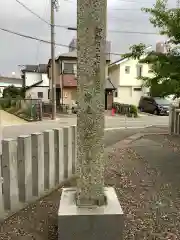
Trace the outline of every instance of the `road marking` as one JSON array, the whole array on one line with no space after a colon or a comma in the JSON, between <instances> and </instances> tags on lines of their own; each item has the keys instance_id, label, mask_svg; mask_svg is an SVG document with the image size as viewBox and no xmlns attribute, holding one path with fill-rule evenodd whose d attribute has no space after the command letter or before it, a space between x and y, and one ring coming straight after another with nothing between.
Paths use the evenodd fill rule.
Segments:
<instances>
[{"instance_id":1,"label":"road marking","mask_svg":"<svg viewBox=\"0 0 180 240\"><path fill-rule=\"evenodd\" d=\"M109 128L105 128L105 131L114 130L128 129L141 129L151 127L154 125L147 125L145 126L135 126L123 127Z\"/></svg>"}]
</instances>

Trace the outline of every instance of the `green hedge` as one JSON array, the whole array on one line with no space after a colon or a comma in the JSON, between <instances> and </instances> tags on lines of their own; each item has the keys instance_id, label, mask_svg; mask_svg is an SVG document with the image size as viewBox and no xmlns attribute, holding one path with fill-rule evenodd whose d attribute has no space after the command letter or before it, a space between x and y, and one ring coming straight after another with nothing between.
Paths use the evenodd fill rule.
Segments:
<instances>
[{"instance_id":1,"label":"green hedge","mask_svg":"<svg viewBox=\"0 0 180 240\"><path fill-rule=\"evenodd\" d=\"M138 117L138 110L136 106L135 105L127 104L123 104L116 102L113 103L113 109L114 107L115 111L117 114L126 115L129 117Z\"/></svg>"}]
</instances>

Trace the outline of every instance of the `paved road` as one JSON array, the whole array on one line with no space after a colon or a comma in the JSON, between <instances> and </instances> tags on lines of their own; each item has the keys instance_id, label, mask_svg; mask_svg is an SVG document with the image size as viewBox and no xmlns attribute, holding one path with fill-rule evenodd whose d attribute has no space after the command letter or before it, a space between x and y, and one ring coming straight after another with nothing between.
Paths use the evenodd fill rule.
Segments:
<instances>
[{"instance_id":1,"label":"paved road","mask_svg":"<svg viewBox=\"0 0 180 240\"><path fill-rule=\"evenodd\" d=\"M2 128L2 134L3 138L16 138L20 135L24 135L29 134L36 132L41 132L45 130L51 130L49 129L64 127L62 126L76 125L76 117L71 117L69 118L65 117L54 121L47 121L31 123L21 124L23 125L6 126ZM124 129L125 127L129 128L133 128L137 129L150 126L167 126L168 124L168 117L160 116L148 116L140 117L135 119L127 118L126 121L124 117L116 117L106 116L105 121L105 126L107 130L109 129L113 130L120 129Z\"/></svg>"}]
</instances>

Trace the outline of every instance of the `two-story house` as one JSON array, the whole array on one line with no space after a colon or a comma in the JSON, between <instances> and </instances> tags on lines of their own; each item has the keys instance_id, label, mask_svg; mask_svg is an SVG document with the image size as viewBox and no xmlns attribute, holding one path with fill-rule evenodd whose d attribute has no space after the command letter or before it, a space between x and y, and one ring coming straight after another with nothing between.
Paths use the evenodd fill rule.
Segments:
<instances>
[{"instance_id":1,"label":"two-story house","mask_svg":"<svg viewBox=\"0 0 180 240\"><path fill-rule=\"evenodd\" d=\"M24 79L24 86L26 89L26 98L39 99L40 99L44 102L48 102L49 100L49 80L47 72L47 64L40 64L38 65L27 65L21 70L22 74L22 78Z\"/></svg>"},{"instance_id":2,"label":"two-story house","mask_svg":"<svg viewBox=\"0 0 180 240\"><path fill-rule=\"evenodd\" d=\"M70 44L69 47L69 52L59 55L56 59L56 77L55 75L56 81L56 100L57 104L63 104L72 105L77 99L77 56L76 45L76 41L77 40L73 39ZM106 69L105 90L105 108L108 109L112 107L113 97L113 92L115 89L114 85L111 82L108 76L108 66L110 62L109 54L107 54L106 61L107 62ZM51 60L50 58L48 65L48 75L51 81ZM109 42L107 46L110 46Z\"/></svg>"},{"instance_id":3,"label":"two-story house","mask_svg":"<svg viewBox=\"0 0 180 240\"><path fill-rule=\"evenodd\" d=\"M146 95L149 93L149 89L145 87L142 86L143 84L142 80L139 80L138 77L145 76L147 77L151 75L149 65L147 64L139 64L137 60L125 58L124 58L110 64L108 68L108 73L110 78L112 82L116 88L117 89L114 95L114 102L118 102L121 103L138 105L141 96Z\"/></svg>"}]
</instances>

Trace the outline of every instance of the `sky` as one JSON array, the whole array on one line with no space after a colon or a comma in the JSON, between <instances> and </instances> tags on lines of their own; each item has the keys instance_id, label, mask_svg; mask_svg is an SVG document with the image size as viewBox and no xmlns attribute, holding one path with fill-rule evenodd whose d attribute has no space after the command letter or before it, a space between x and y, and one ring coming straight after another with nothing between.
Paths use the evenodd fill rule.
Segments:
<instances>
[{"instance_id":1,"label":"sky","mask_svg":"<svg viewBox=\"0 0 180 240\"><path fill-rule=\"evenodd\" d=\"M107 23L108 32L107 36L107 40L111 41L111 52L121 54L127 52L130 46L141 42L154 47L158 41L163 41L164 37L158 35L158 30L151 25L149 21L149 16L141 11L141 7L152 7L156 0L108 0ZM12 76L12 72L15 72L18 78L21 66L19 65L47 63L50 56L50 44L41 43L33 40L22 38L18 36L7 33L0 30L0 75L5 76ZM24 8L14 0L0 0L0 27L4 28L50 41L50 27ZM59 8L55 15L55 23L58 25L62 25L76 27L76 0L59 0ZM50 0L19 0L48 22L50 19ZM68 45L73 38L76 37L76 31L70 31L64 28L56 27L55 32L55 38L57 43ZM62 53L68 52L68 48L56 46L55 52L57 56ZM144 32L144 34L119 32L111 32L115 30L116 31ZM112 61L117 60L121 56L112 55ZM175 0L169 0L170 4L174 4Z\"/></svg>"}]
</instances>

